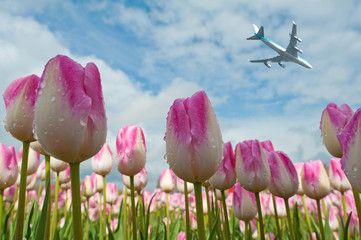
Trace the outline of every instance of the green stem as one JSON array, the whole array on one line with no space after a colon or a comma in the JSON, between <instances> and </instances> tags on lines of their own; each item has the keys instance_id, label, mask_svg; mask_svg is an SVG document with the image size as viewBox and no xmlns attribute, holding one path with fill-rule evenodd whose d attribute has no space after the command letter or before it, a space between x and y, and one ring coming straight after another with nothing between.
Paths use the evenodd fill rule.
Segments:
<instances>
[{"instance_id":1,"label":"green stem","mask_svg":"<svg viewBox=\"0 0 361 240\"><path fill-rule=\"evenodd\" d=\"M89 216L86 220L85 236L85 239L88 240L89 238ZM87 198L86 200L87 206L87 210L89 214L89 198Z\"/></svg>"},{"instance_id":2,"label":"green stem","mask_svg":"<svg viewBox=\"0 0 361 240\"><path fill-rule=\"evenodd\" d=\"M56 179L55 192L55 196L54 209L52 218L51 223L51 239L54 239L55 233L57 228L57 224L58 204L59 191L60 187L59 182L59 172L57 172Z\"/></svg>"},{"instance_id":3,"label":"green stem","mask_svg":"<svg viewBox=\"0 0 361 240\"><path fill-rule=\"evenodd\" d=\"M166 193L166 214L167 222L166 226L167 238L171 237L170 236L169 234L170 232L170 223L169 208L169 193Z\"/></svg>"},{"instance_id":4,"label":"green stem","mask_svg":"<svg viewBox=\"0 0 361 240\"><path fill-rule=\"evenodd\" d=\"M264 229L263 219L261 205L260 197L259 192L256 192L255 194L257 203L258 213L258 218L260 226L259 233L260 238L261 240L265 240Z\"/></svg>"},{"instance_id":5,"label":"green stem","mask_svg":"<svg viewBox=\"0 0 361 240\"><path fill-rule=\"evenodd\" d=\"M278 239L282 240L280 239L282 239L282 235L280 229L279 220L277 208L275 198L275 197L272 193L273 208L274 206L275 219L276 223L277 235Z\"/></svg>"},{"instance_id":6,"label":"green stem","mask_svg":"<svg viewBox=\"0 0 361 240\"><path fill-rule=\"evenodd\" d=\"M184 186L185 202L186 219L186 239L189 240L191 239L190 221L189 218L189 209L188 194L187 183L188 182L184 181Z\"/></svg>"},{"instance_id":7,"label":"green stem","mask_svg":"<svg viewBox=\"0 0 361 240\"><path fill-rule=\"evenodd\" d=\"M146 236L143 234L147 233L147 229L145 229L143 221L144 216L143 215L144 211L143 198L141 191L137 191L138 195L138 205L140 220L140 230L143 236Z\"/></svg>"},{"instance_id":8,"label":"green stem","mask_svg":"<svg viewBox=\"0 0 361 240\"><path fill-rule=\"evenodd\" d=\"M103 176L103 228L102 230L104 234L103 236L107 236L106 231L107 226L106 222L107 224L106 211L106 178L107 177ZM110 213L109 213L110 215L112 214ZM110 229L109 230L110 232Z\"/></svg>"},{"instance_id":9,"label":"green stem","mask_svg":"<svg viewBox=\"0 0 361 240\"><path fill-rule=\"evenodd\" d=\"M342 202L343 211L344 219L344 224L346 224L347 219L346 206L344 192L341 192Z\"/></svg>"},{"instance_id":10,"label":"green stem","mask_svg":"<svg viewBox=\"0 0 361 240\"><path fill-rule=\"evenodd\" d=\"M204 219L203 213L202 198L202 184L200 183L194 183L195 196L196 202L197 223L198 227L198 239L201 240L205 240L206 238L205 234Z\"/></svg>"},{"instance_id":11,"label":"green stem","mask_svg":"<svg viewBox=\"0 0 361 240\"><path fill-rule=\"evenodd\" d=\"M79 168L80 162L75 162L77 163L69 163L70 167L71 180L72 200L72 205L73 209L72 213L73 217L73 230L74 236L78 239L83 239L83 234L82 219L81 208L80 187L80 183Z\"/></svg>"},{"instance_id":12,"label":"green stem","mask_svg":"<svg viewBox=\"0 0 361 240\"><path fill-rule=\"evenodd\" d=\"M22 162L21 169L20 184L19 195L18 206L17 215L16 228L15 239L18 240L22 240L23 238L24 219L25 217L25 203L26 183L27 173L28 159L29 147L30 143L24 140L23 145L23 149Z\"/></svg>"},{"instance_id":13,"label":"green stem","mask_svg":"<svg viewBox=\"0 0 361 240\"><path fill-rule=\"evenodd\" d=\"M46 187L46 191L48 194L49 198L47 203L42 203L44 204L48 204L47 214L46 223L45 235L45 239L50 239L50 232L51 224L50 219L52 206L51 201L51 185L50 166L50 157L49 155L45 155L45 177Z\"/></svg>"},{"instance_id":14,"label":"green stem","mask_svg":"<svg viewBox=\"0 0 361 240\"><path fill-rule=\"evenodd\" d=\"M291 240L295 240L294 229L293 231L293 226L291 218L291 214L288 201L288 198L284 198L285 205L287 214L287 218L290 232L290 236Z\"/></svg>"},{"instance_id":15,"label":"green stem","mask_svg":"<svg viewBox=\"0 0 361 240\"><path fill-rule=\"evenodd\" d=\"M3 224L2 218L3 212L3 189L0 189L0 226L1 224L0 229L0 239L2 239L2 234L3 226L2 228Z\"/></svg>"},{"instance_id":16,"label":"green stem","mask_svg":"<svg viewBox=\"0 0 361 240\"><path fill-rule=\"evenodd\" d=\"M102 240L103 240L103 215L102 206L101 208L102 204L102 197L99 193L99 239Z\"/></svg>"},{"instance_id":17,"label":"green stem","mask_svg":"<svg viewBox=\"0 0 361 240\"><path fill-rule=\"evenodd\" d=\"M243 239L248 240L249 238L249 233L248 228L250 224L250 222L249 221L245 221L245 238Z\"/></svg>"},{"instance_id":18,"label":"green stem","mask_svg":"<svg viewBox=\"0 0 361 240\"><path fill-rule=\"evenodd\" d=\"M309 234L309 238L312 239L312 230L309 217L307 207L304 199L304 195L301 195L303 206L305 214L307 229Z\"/></svg>"},{"instance_id":19,"label":"green stem","mask_svg":"<svg viewBox=\"0 0 361 240\"><path fill-rule=\"evenodd\" d=\"M319 226L321 234L321 239L324 240L325 240L325 236L323 224L322 219L322 211L320 201L318 198L317 200L318 215L319 221Z\"/></svg>"},{"instance_id":20,"label":"green stem","mask_svg":"<svg viewBox=\"0 0 361 240\"><path fill-rule=\"evenodd\" d=\"M353 187L352 189L353 193L356 206L357 214L359 217L360 219L361 217L361 205L359 192L357 192ZM361 231L361 220L359 220L359 228Z\"/></svg>"},{"instance_id":21,"label":"green stem","mask_svg":"<svg viewBox=\"0 0 361 240\"><path fill-rule=\"evenodd\" d=\"M231 239L229 227L229 222L227 208L226 204L225 191L223 190L219 190L221 191L222 199L222 203L224 211L225 225L225 229L226 239L230 240Z\"/></svg>"},{"instance_id":22,"label":"green stem","mask_svg":"<svg viewBox=\"0 0 361 240\"><path fill-rule=\"evenodd\" d=\"M133 235L133 239L136 240L137 240L137 234L136 217L136 209L135 202L134 185L134 176L130 176L131 194L131 199L132 215Z\"/></svg>"},{"instance_id":23,"label":"green stem","mask_svg":"<svg viewBox=\"0 0 361 240\"><path fill-rule=\"evenodd\" d=\"M212 211L210 206L209 193L209 188L207 187L205 187L206 194L206 198L208 213L208 225L211 232L212 229Z\"/></svg>"},{"instance_id":24,"label":"green stem","mask_svg":"<svg viewBox=\"0 0 361 240\"><path fill-rule=\"evenodd\" d=\"M123 239L127 240L128 239L127 236L127 225L128 227L127 220L127 187L124 186L123 207Z\"/></svg>"}]
</instances>

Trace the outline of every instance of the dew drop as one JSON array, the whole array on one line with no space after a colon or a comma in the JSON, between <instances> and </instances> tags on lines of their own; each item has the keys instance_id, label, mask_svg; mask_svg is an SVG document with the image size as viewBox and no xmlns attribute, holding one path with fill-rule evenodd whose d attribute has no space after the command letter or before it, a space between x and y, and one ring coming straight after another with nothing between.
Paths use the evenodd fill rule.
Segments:
<instances>
[{"instance_id":1,"label":"dew drop","mask_svg":"<svg viewBox=\"0 0 361 240\"><path fill-rule=\"evenodd\" d=\"M352 168L353 172L357 172L357 170L358 170L356 165L353 165Z\"/></svg>"},{"instance_id":2,"label":"dew drop","mask_svg":"<svg viewBox=\"0 0 361 240\"><path fill-rule=\"evenodd\" d=\"M55 96L52 96L50 99L51 102L54 102L55 100Z\"/></svg>"},{"instance_id":3,"label":"dew drop","mask_svg":"<svg viewBox=\"0 0 361 240\"><path fill-rule=\"evenodd\" d=\"M80 120L81 127L82 126L86 126L86 121L84 120Z\"/></svg>"},{"instance_id":4,"label":"dew drop","mask_svg":"<svg viewBox=\"0 0 361 240\"><path fill-rule=\"evenodd\" d=\"M41 89L45 88L46 84L46 81L42 81L40 86L41 88Z\"/></svg>"},{"instance_id":5,"label":"dew drop","mask_svg":"<svg viewBox=\"0 0 361 240\"><path fill-rule=\"evenodd\" d=\"M59 122L63 122L65 119L62 117L58 118L58 120Z\"/></svg>"}]
</instances>

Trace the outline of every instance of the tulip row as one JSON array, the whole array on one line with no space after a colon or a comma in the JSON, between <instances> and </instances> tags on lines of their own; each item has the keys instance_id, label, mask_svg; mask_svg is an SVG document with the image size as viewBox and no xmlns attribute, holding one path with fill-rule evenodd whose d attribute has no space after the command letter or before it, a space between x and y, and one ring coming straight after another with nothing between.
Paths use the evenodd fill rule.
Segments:
<instances>
[{"instance_id":1,"label":"tulip row","mask_svg":"<svg viewBox=\"0 0 361 240\"><path fill-rule=\"evenodd\" d=\"M8 87L3 95L6 107L5 128L13 136L23 142L23 148L16 156L14 148L1 145L0 170L4 173L0 178L0 218L2 226L11 226L0 230L0 238L14 234L15 239L31 238L38 239L70 238L75 239L92 238L109 239L119 236L125 239L146 239L150 236L159 239L161 233L170 239L181 238L191 239L195 231L200 239L233 239L243 236L247 239L256 233L251 229L256 218L259 239L270 237L297 239L317 236L321 239L354 237L359 232L361 223L358 219L361 213L359 175L360 142L361 110L354 112L346 105L329 104L322 114L321 127L322 136L327 149L336 158L331 160L328 176L321 160L310 161L303 164L294 164L284 152L275 150L271 141L246 140L237 144L234 150L230 142L224 143L215 113L205 92L201 91L186 99L176 99L168 112L166 128L166 158L169 166L160 177L159 185L161 189L152 195L142 189L147 185L145 137L139 126L126 126L119 131L116 142L115 166L122 175L126 189L119 198L119 191L114 183L106 183L106 177L113 168L113 155L105 141L107 128L105 111L99 71L94 63L88 63L85 68L67 57L58 55L47 63L41 78L34 75L17 79ZM80 186L79 163L91 158L94 175L85 177ZM333 222L338 211L341 215L338 233L331 232L331 225L339 225ZM31 192L37 184L37 177L45 182L44 191L41 183L35 197ZM3 219L3 196L11 201L4 204L10 208ZM175 189L174 174L178 177L178 191L185 194L170 193ZM165 192L165 207L157 206L159 198ZM240 219L242 232L236 230L234 217ZM52 189L50 168L54 171L55 189ZM45 156L44 164L39 165L39 153ZM303 194L315 201L308 206ZM304 225L306 230L300 231L294 227ZM210 188L219 193L217 197L210 193ZM172 201L184 201L184 206L178 205ZM331 188L341 193L331 195ZM165 214L164 229L160 220ZM155 235L148 233L156 226ZM355 199L350 200L350 188ZM19 177L18 183L14 190L14 184ZM37 230L32 232L32 226L36 226ZM280 220L285 215L287 222ZM11 198L11 192L17 193ZM194 190L194 195L187 194Z\"/></svg>"}]
</instances>

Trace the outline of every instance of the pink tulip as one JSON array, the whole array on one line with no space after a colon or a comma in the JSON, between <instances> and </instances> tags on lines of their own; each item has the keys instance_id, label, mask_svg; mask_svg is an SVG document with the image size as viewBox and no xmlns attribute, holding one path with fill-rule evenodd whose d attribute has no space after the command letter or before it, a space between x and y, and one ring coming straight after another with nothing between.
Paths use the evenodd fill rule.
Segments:
<instances>
[{"instance_id":1,"label":"pink tulip","mask_svg":"<svg viewBox=\"0 0 361 240\"><path fill-rule=\"evenodd\" d=\"M313 199L319 200L328 195L331 189L330 186L330 182L327 173L323 164L321 160L313 160L315 161L311 161L304 163L304 165L303 170L301 176L301 180L304 192L307 196Z\"/></svg>"},{"instance_id":2,"label":"pink tulip","mask_svg":"<svg viewBox=\"0 0 361 240\"><path fill-rule=\"evenodd\" d=\"M35 129L38 140L44 150L54 157L70 163L81 162L95 155L103 145L105 141L107 130L105 111L99 72L95 64L89 62L85 68L71 59L65 56L58 55L50 60L46 65L41 80L38 96L35 107Z\"/></svg>"},{"instance_id":3,"label":"pink tulip","mask_svg":"<svg viewBox=\"0 0 361 240\"><path fill-rule=\"evenodd\" d=\"M248 191L241 187L240 183L236 183L233 192L233 210L234 216L235 216L239 219L245 221L250 221L256 217L257 213L257 206L256 199L254 193Z\"/></svg>"},{"instance_id":4,"label":"pink tulip","mask_svg":"<svg viewBox=\"0 0 361 240\"><path fill-rule=\"evenodd\" d=\"M222 159L223 147L223 143L220 129L214 112L208 97L204 91L199 91L189 98L185 99L176 99L168 111L165 142L166 140L166 153L167 161L170 167L176 175L187 182L196 183L201 183L210 178L217 170Z\"/></svg>"},{"instance_id":5,"label":"pink tulip","mask_svg":"<svg viewBox=\"0 0 361 240\"><path fill-rule=\"evenodd\" d=\"M135 175L134 176L134 190L136 191L140 191L144 189L148 182L148 174L145 168L143 168L140 172ZM130 177L126 175L122 175L123 180L123 184L129 189L131 188L130 185Z\"/></svg>"},{"instance_id":6,"label":"pink tulip","mask_svg":"<svg viewBox=\"0 0 361 240\"><path fill-rule=\"evenodd\" d=\"M344 172L342 169L340 159L338 158L333 158L330 160L329 167L329 179L332 187L337 190L341 192L344 192L350 189L351 189L351 185Z\"/></svg>"},{"instance_id":7,"label":"pink tulip","mask_svg":"<svg viewBox=\"0 0 361 240\"><path fill-rule=\"evenodd\" d=\"M177 178L176 183L177 190L181 193L185 194L184 185L184 180L180 179L182 178ZM194 190L194 185L188 182L186 183L187 185L187 191L188 195L190 193Z\"/></svg>"},{"instance_id":8,"label":"pink tulip","mask_svg":"<svg viewBox=\"0 0 361 240\"><path fill-rule=\"evenodd\" d=\"M249 140L237 144L235 151L236 157L236 171L239 183L247 190L253 192L260 192L268 187L270 180L270 169L268 161L265 153L261 145L258 140Z\"/></svg>"},{"instance_id":9,"label":"pink tulip","mask_svg":"<svg viewBox=\"0 0 361 240\"><path fill-rule=\"evenodd\" d=\"M286 154L282 152L278 151L277 152L268 152L267 155L271 173L271 180L268 188L273 195L286 199L287 199L296 194L299 185L297 172L292 162Z\"/></svg>"},{"instance_id":10,"label":"pink tulip","mask_svg":"<svg viewBox=\"0 0 361 240\"><path fill-rule=\"evenodd\" d=\"M297 172L298 178L298 183L299 181L297 193L299 195L303 195L304 193L303 188L301 182L301 174L303 170L303 165L305 164L301 162L298 162L294 163L294 166Z\"/></svg>"},{"instance_id":11,"label":"pink tulip","mask_svg":"<svg viewBox=\"0 0 361 240\"><path fill-rule=\"evenodd\" d=\"M51 170L58 173L66 170L69 166L69 164L67 162L57 159L53 157L51 157L50 160L50 166Z\"/></svg>"},{"instance_id":12,"label":"pink tulip","mask_svg":"<svg viewBox=\"0 0 361 240\"><path fill-rule=\"evenodd\" d=\"M8 147L0 142L0 190L2 190L11 186L16 183L16 181L18 177L18 167L15 152L14 146Z\"/></svg>"},{"instance_id":13,"label":"pink tulip","mask_svg":"<svg viewBox=\"0 0 361 240\"><path fill-rule=\"evenodd\" d=\"M336 136L340 133L347 123L352 116L353 112L351 108L346 104L342 104L339 108L335 103L329 103L326 108L322 113L321 121L320 126L323 141L329 153L333 156L338 158L342 158L342 149L339 141Z\"/></svg>"},{"instance_id":14,"label":"pink tulip","mask_svg":"<svg viewBox=\"0 0 361 240\"><path fill-rule=\"evenodd\" d=\"M11 186L4 189L4 199L6 202L10 202L12 203L14 201L15 193L17 189L16 185L12 184L14 185L11 185Z\"/></svg>"},{"instance_id":15,"label":"pink tulip","mask_svg":"<svg viewBox=\"0 0 361 240\"><path fill-rule=\"evenodd\" d=\"M92 159L92 170L99 175L104 176L108 175L111 171L113 167L113 160L112 155L113 155L107 143L105 143L101 149Z\"/></svg>"},{"instance_id":16,"label":"pink tulip","mask_svg":"<svg viewBox=\"0 0 361 240\"><path fill-rule=\"evenodd\" d=\"M177 238L177 240L186 240L186 234L183 230L182 232L178 233Z\"/></svg>"},{"instance_id":17,"label":"pink tulip","mask_svg":"<svg viewBox=\"0 0 361 240\"><path fill-rule=\"evenodd\" d=\"M94 171L91 175L92 178L96 178L97 179L92 181L96 182L96 189L98 193L99 191L99 193L103 192L103 178L102 176L97 174Z\"/></svg>"},{"instance_id":18,"label":"pink tulip","mask_svg":"<svg viewBox=\"0 0 361 240\"><path fill-rule=\"evenodd\" d=\"M42 162L40 163L36 172L37 178L38 178L42 181L45 181L45 160L42 160L44 161L40 161Z\"/></svg>"},{"instance_id":19,"label":"pink tulip","mask_svg":"<svg viewBox=\"0 0 361 240\"><path fill-rule=\"evenodd\" d=\"M6 110L6 114L4 122L6 131L10 132L12 136L21 141L35 141L33 131L34 109L34 105L36 100L37 90L39 86L40 78L34 74L29 76L23 77L15 80L8 86L3 95L5 103Z\"/></svg>"},{"instance_id":20,"label":"pink tulip","mask_svg":"<svg viewBox=\"0 0 361 240\"><path fill-rule=\"evenodd\" d=\"M169 169L166 169L161 173L159 181L159 185L163 192L169 193L173 191L175 187L175 177L173 171Z\"/></svg>"},{"instance_id":21,"label":"pink tulip","mask_svg":"<svg viewBox=\"0 0 361 240\"><path fill-rule=\"evenodd\" d=\"M277 213L279 218L283 218L287 217L286 207L285 205L285 201L284 199L279 197L275 197L275 201L277 210ZM273 201L272 197L270 197L269 205L268 207L271 216L275 216L275 212L274 208Z\"/></svg>"},{"instance_id":22,"label":"pink tulip","mask_svg":"<svg viewBox=\"0 0 361 240\"><path fill-rule=\"evenodd\" d=\"M145 140L143 132L141 128L137 126L126 126L118 132L116 140L116 151L117 151L115 160L116 166L119 172L125 175L130 176L134 176L144 168L146 161L146 149Z\"/></svg>"},{"instance_id":23,"label":"pink tulip","mask_svg":"<svg viewBox=\"0 0 361 240\"><path fill-rule=\"evenodd\" d=\"M28 158L27 173L28 176L31 175L36 172L38 167L40 163L40 154L32 149L33 148L29 148ZM23 151L22 146L18 151L16 156L17 156L19 171L21 170L22 155Z\"/></svg>"},{"instance_id":24,"label":"pink tulip","mask_svg":"<svg viewBox=\"0 0 361 240\"><path fill-rule=\"evenodd\" d=\"M275 151L273 144L271 141L272 140L264 140L266 141L262 141L261 144L264 150L267 150L265 151L269 152Z\"/></svg>"},{"instance_id":25,"label":"pink tulip","mask_svg":"<svg viewBox=\"0 0 361 240\"><path fill-rule=\"evenodd\" d=\"M209 179L209 181L214 188L221 190L226 190L230 188L235 184L237 179L235 166L236 162L235 155L230 142L228 142L224 145L223 154L223 159L218 169L214 175Z\"/></svg>"},{"instance_id":26,"label":"pink tulip","mask_svg":"<svg viewBox=\"0 0 361 240\"><path fill-rule=\"evenodd\" d=\"M106 186L106 202L110 204L115 204L117 200L119 195L118 192L117 185L114 183L107 183Z\"/></svg>"},{"instance_id":27,"label":"pink tulip","mask_svg":"<svg viewBox=\"0 0 361 240\"><path fill-rule=\"evenodd\" d=\"M36 190L37 186L37 182L38 180L36 176L36 173L35 173L31 175L29 175L26 177L30 179L28 181L27 179L27 184L26 189L27 191Z\"/></svg>"},{"instance_id":28,"label":"pink tulip","mask_svg":"<svg viewBox=\"0 0 361 240\"><path fill-rule=\"evenodd\" d=\"M69 167L65 170L60 172L59 175L59 182L60 184L64 184L70 182L71 178L70 173L70 169Z\"/></svg>"},{"instance_id":29,"label":"pink tulip","mask_svg":"<svg viewBox=\"0 0 361 240\"><path fill-rule=\"evenodd\" d=\"M91 178L91 176L87 175L84 177L83 186L83 195L87 198L89 198L96 194L96 183L94 182L94 178Z\"/></svg>"},{"instance_id":30,"label":"pink tulip","mask_svg":"<svg viewBox=\"0 0 361 240\"><path fill-rule=\"evenodd\" d=\"M361 109L360 107L351 118L343 130L338 136L342 149L343 154L341 160L342 169L343 169L345 173L353 188L360 192L361 192L361 176L359 172L361 168L361 160L360 162L361 156Z\"/></svg>"},{"instance_id":31,"label":"pink tulip","mask_svg":"<svg viewBox=\"0 0 361 240\"><path fill-rule=\"evenodd\" d=\"M94 222L98 221L99 217L99 209L97 208L89 208L89 219L93 222Z\"/></svg>"}]
</instances>

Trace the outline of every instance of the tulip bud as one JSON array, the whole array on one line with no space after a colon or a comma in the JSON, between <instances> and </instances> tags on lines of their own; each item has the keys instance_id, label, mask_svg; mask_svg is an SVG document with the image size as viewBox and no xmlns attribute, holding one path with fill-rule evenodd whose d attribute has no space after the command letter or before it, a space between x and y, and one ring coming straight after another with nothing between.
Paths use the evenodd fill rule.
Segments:
<instances>
[{"instance_id":1,"label":"tulip bud","mask_svg":"<svg viewBox=\"0 0 361 240\"><path fill-rule=\"evenodd\" d=\"M180 179L182 178L177 178L176 185L177 189L179 192L184 194L185 193L184 184L184 180ZM188 182L186 182L187 186L187 192L188 194L192 192L194 189L194 185Z\"/></svg>"},{"instance_id":2,"label":"tulip bud","mask_svg":"<svg viewBox=\"0 0 361 240\"><path fill-rule=\"evenodd\" d=\"M11 186L16 183L16 181L18 177L18 167L15 152L14 146L8 147L0 142L0 190L2 190Z\"/></svg>"},{"instance_id":3,"label":"tulip bud","mask_svg":"<svg viewBox=\"0 0 361 240\"><path fill-rule=\"evenodd\" d=\"M68 163L61 160L57 159L53 157L51 157L50 160L50 166L51 170L58 173L62 171L65 171L69 166L69 164Z\"/></svg>"},{"instance_id":4,"label":"tulip bud","mask_svg":"<svg viewBox=\"0 0 361 240\"><path fill-rule=\"evenodd\" d=\"M107 143L105 143L101 149L92 159L92 170L96 173L100 175L104 176L108 175L111 171L113 167L113 164L112 153Z\"/></svg>"},{"instance_id":5,"label":"tulip bud","mask_svg":"<svg viewBox=\"0 0 361 240\"><path fill-rule=\"evenodd\" d=\"M118 171L123 174L129 176L134 176L144 168L146 161L146 149L145 140L143 132L141 128L137 126L126 126L118 132L116 140L116 148L117 152L115 161Z\"/></svg>"},{"instance_id":6,"label":"tulip bud","mask_svg":"<svg viewBox=\"0 0 361 240\"><path fill-rule=\"evenodd\" d=\"M326 108L322 113L321 121L320 126L322 136L324 144L325 144L326 148L331 155L338 158L342 158L342 151L339 140L337 139L337 135L340 133L347 123L352 116L353 112L351 108L346 104L342 104L339 108L335 103L329 103Z\"/></svg>"},{"instance_id":7,"label":"tulip bud","mask_svg":"<svg viewBox=\"0 0 361 240\"><path fill-rule=\"evenodd\" d=\"M6 131L10 132L12 136L21 141L35 141L33 131L34 109L34 105L36 100L37 94L37 90L39 86L40 78L35 75L28 76L17 79L10 84L4 92L3 96L5 103L6 110L6 114L4 122Z\"/></svg>"},{"instance_id":8,"label":"tulip bud","mask_svg":"<svg viewBox=\"0 0 361 240\"><path fill-rule=\"evenodd\" d=\"M136 191L140 191L144 189L148 182L148 174L145 168L143 168L140 172L135 175L134 176L134 190ZM130 177L126 175L122 175L123 180L123 184L129 189L131 188L130 183Z\"/></svg>"},{"instance_id":9,"label":"tulip bud","mask_svg":"<svg viewBox=\"0 0 361 240\"><path fill-rule=\"evenodd\" d=\"M40 161L42 162L40 163L36 172L37 178L38 178L42 181L45 181L45 160L42 160L44 161Z\"/></svg>"},{"instance_id":10,"label":"tulip bud","mask_svg":"<svg viewBox=\"0 0 361 240\"><path fill-rule=\"evenodd\" d=\"M106 202L110 204L115 204L117 200L119 195L118 196L118 192L117 185L114 183L107 183L106 186Z\"/></svg>"},{"instance_id":11,"label":"tulip bud","mask_svg":"<svg viewBox=\"0 0 361 240\"><path fill-rule=\"evenodd\" d=\"M65 56L58 55L50 60L46 65L41 79L40 88L35 106L35 129L38 140L45 151L54 157L70 163L81 162L95 155L103 145L105 141L107 130L105 111L99 72L95 64L89 62L85 68L71 59Z\"/></svg>"},{"instance_id":12,"label":"tulip bud","mask_svg":"<svg viewBox=\"0 0 361 240\"><path fill-rule=\"evenodd\" d=\"M297 172L298 178L298 183L299 181L297 193L299 195L303 195L304 193L303 188L301 182L301 174L303 170L303 167L304 163L302 162L296 162L294 165L295 168Z\"/></svg>"},{"instance_id":13,"label":"tulip bud","mask_svg":"<svg viewBox=\"0 0 361 240\"><path fill-rule=\"evenodd\" d=\"M167 161L170 167L175 174L182 179L188 182L195 183L201 183L210 178L217 170L222 159L223 143L220 129L214 112L210 102L205 92L201 91L196 93L192 97L185 99L176 99L168 111L165 142L166 140L166 153Z\"/></svg>"},{"instance_id":14,"label":"tulip bud","mask_svg":"<svg viewBox=\"0 0 361 240\"><path fill-rule=\"evenodd\" d=\"M265 153L263 148L258 140L249 140L237 144L235 152L236 156L236 171L239 183L247 190L253 192L260 192L268 187L270 180L270 169L268 161Z\"/></svg>"},{"instance_id":15,"label":"tulip bud","mask_svg":"<svg viewBox=\"0 0 361 240\"><path fill-rule=\"evenodd\" d=\"M338 158L333 158L330 160L329 167L329 179L332 187L337 190L341 192L344 192L350 189L351 189L351 185L344 172L342 169L340 159Z\"/></svg>"},{"instance_id":16,"label":"tulip bud","mask_svg":"<svg viewBox=\"0 0 361 240\"><path fill-rule=\"evenodd\" d=\"M307 196L313 199L319 200L328 195L331 190L330 186L330 182L327 173L323 164L321 160L316 160L312 161L311 159L311 161L304 163L303 172L302 170L301 176L301 180L304 192Z\"/></svg>"},{"instance_id":17,"label":"tulip bud","mask_svg":"<svg viewBox=\"0 0 361 240\"><path fill-rule=\"evenodd\" d=\"M223 159L218 169L214 175L209 179L209 181L214 188L221 190L226 190L232 187L235 183L237 178L236 174L236 170L235 168L236 162L235 155L233 151L232 146L230 142L228 142L224 145L223 154Z\"/></svg>"},{"instance_id":18,"label":"tulip bud","mask_svg":"<svg viewBox=\"0 0 361 240\"><path fill-rule=\"evenodd\" d=\"M361 156L361 109L360 107L351 118L343 130L338 136L338 138L341 144L343 154L341 160L342 169L343 169L345 173L353 188L360 192L361 192L361 176L359 172L361 168L361 160L360 162Z\"/></svg>"},{"instance_id":19,"label":"tulip bud","mask_svg":"<svg viewBox=\"0 0 361 240\"><path fill-rule=\"evenodd\" d=\"M241 187L240 183L236 183L234 188L233 191L233 210L234 216L235 216L239 219L245 221L250 221L256 217L257 213L257 204L256 199L254 193L248 191Z\"/></svg>"},{"instance_id":20,"label":"tulip bud","mask_svg":"<svg viewBox=\"0 0 361 240\"><path fill-rule=\"evenodd\" d=\"M59 182L60 184L64 184L70 182L71 178L70 173L70 168L69 166L66 170L59 172Z\"/></svg>"},{"instance_id":21,"label":"tulip bud","mask_svg":"<svg viewBox=\"0 0 361 240\"><path fill-rule=\"evenodd\" d=\"M262 141L261 144L262 146L265 151L270 152L275 151L273 144L271 141L272 140L264 140L266 141Z\"/></svg>"},{"instance_id":22,"label":"tulip bud","mask_svg":"<svg viewBox=\"0 0 361 240\"><path fill-rule=\"evenodd\" d=\"M161 173L159 181L159 185L163 192L169 193L173 191L175 187L175 177L173 171L169 169L166 169Z\"/></svg>"},{"instance_id":23,"label":"tulip bud","mask_svg":"<svg viewBox=\"0 0 361 240\"><path fill-rule=\"evenodd\" d=\"M33 148L29 148L28 159L27 172L27 176L31 175L36 172L38 167L40 163L40 154L32 149ZM23 151L22 147L18 150L17 155L19 171L21 170L21 166L22 156Z\"/></svg>"},{"instance_id":24,"label":"tulip bud","mask_svg":"<svg viewBox=\"0 0 361 240\"><path fill-rule=\"evenodd\" d=\"M276 151L278 152L268 152L267 155L271 173L271 180L268 188L273 195L286 199L287 199L296 194L299 185L297 172L292 162L286 154L282 152Z\"/></svg>"},{"instance_id":25,"label":"tulip bud","mask_svg":"<svg viewBox=\"0 0 361 240\"><path fill-rule=\"evenodd\" d=\"M93 196L96 192L96 183L94 183L94 179L91 178L91 176L87 175L84 177L83 186L83 195L87 198L89 198Z\"/></svg>"}]
</instances>

